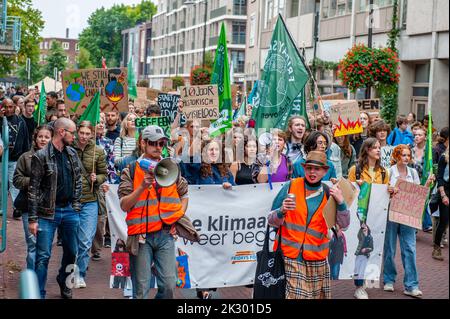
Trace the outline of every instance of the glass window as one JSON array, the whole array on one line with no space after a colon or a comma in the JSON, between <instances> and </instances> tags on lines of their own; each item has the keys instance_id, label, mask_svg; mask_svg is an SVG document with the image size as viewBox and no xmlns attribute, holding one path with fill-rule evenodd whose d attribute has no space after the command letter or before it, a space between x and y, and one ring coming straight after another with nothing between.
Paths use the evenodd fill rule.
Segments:
<instances>
[{"instance_id":1,"label":"glass window","mask_svg":"<svg viewBox=\"0 0 450 319\"><path fill-rule=\"evenodd\" d=\"M413 87L413 96L419 96L428 97L429 89L428 87Z\"/></svg>"},{"instance_id":2,"label":"glass window","mask_svg":"<svg viewBox=\"0 0 450 319\"><path fill-rule=\"evenodd\" d=\"M231 51L231 58L233 62L233 69L235 73L244 73L245 63L245 52L243 51Z\"/></svg>"},{"instance_id":3,"label":"glass window","mask_svg":"<svg viewBox=\"0 0 450 319\"><path fill-rule=\"evenodd\" d=\"M232 23L232 43L235 44L245 44L246 42L246 22L242 21L236 21Z\"/></svg>"},{"instance_id":4,"label":"glass window","mask_svg":"<svg viewBox=\"0 0 450 319\"><path fill-rule=\"evenodd\" d=\"M337 0L330 0L329 13L329 17L333 17L337 14L336 13Z\"/></svg>"},{"instance_id":5,"label":"glass window","mask_svg":"<svg viewBox=\"0 0 450 319\"><path fill-rule=\"evenodd\" d=\"M407 10L408 0L403 0L402 14L401 23L402 28L406 28L407 20Z\"/></svg>"},{"instance_id":6,"label":"glass window","mask_svg":"<svg viewBox=\"0 0 450 319\"><path fill-rule=\"evenodd\" d=\"M415 67L415 82L418 83L429 83L430 63L428 62L429 63L421 64L416 64Z\"/></svg>"},{"instance_id":7,"label":"glass window","mask_svg":"<svg viewBox=\"0 0 450 319\"><path fill-rule=\"evenodd\" d=\"M290 4L289 17L296 17L298 16L299 6L299 0L291 0Z\"/></svg>"},{"instance_id":8,"label":"glass window","mask_svg":"<svg viewBox=\"0 0 450 319\"><path fill-rule=\"evenodd\" d=\"M324 0L322 3L322 16L323 18L327 18L329 17L328 13L329 9L329 0ZM303 12L302 13L303 15Z\"/></svg>"},{"instance_id":9,"label":"glass window","mask_svg":"<svg viewBox=\"0 0 450 319\"><path fill-rule=\"evenodd\" d=\"M315 11L316 1L314 0L302 0L300 4L301 6L300 10L300 14L303 15L316 12ZM316 7L320 8L320 6L318 6ZM323 2L328 2L326 1L325 1Z\"/></svg>"}]
</instances>

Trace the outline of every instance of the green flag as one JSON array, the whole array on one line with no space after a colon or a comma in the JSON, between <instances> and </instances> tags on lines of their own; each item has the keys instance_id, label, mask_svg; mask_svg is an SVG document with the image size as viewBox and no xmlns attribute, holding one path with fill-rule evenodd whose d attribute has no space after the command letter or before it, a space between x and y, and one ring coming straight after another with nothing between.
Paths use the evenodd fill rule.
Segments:
<instances>
[{"instance_id":1,"label":"green flag","mask_svg":"<svg viewBox=\"0 0 450 319\"><path fill-rule=\"evenodd\" d=\"M298 115L303 116L306 120L306 128L310 128L310 125L306 109L306 101L305 86L300 92L300 94L294 99L292 107L291 112L287 113L286 115L286 119L284 119L284 122L288 120L290 116L294 115Z\"/></svg>"},{"instance_id":2,"label":"green flag","mask_svg":"<svg viewBox=\"0 0 450 319\"><path fill-rule=\"evenodd\" d=\"M246 109L247 105L246 103L247 99L248 98L244 97L240 107L239 109L235 111L233 118L234 122L235 121L242 116L246 115Z\"/></svg>"},{"instance_id":3,"label":"green flag","mask_svg":"<svg viewBox=\"0 0 450 319\"><path fill-rule=\"evenodd\" d=\"M44 85L44 81L42 81L41 84L41 89L40 93L39 102L35 111L33 116L34 120L37 124L37 126L39 126L45 123L46 107L46 94Z\"/></svg>"},{"instance_id":4,"label":"green flag","mask_svg":"<svg viewBox=\"0 0 450 319\"><path fill-rule=\"evenodd\" d=\"M288 118L291 113L294 99L298 96L306 84L309 78L308 72L305 66L302 58L284 23L283 18L279 15L272 37L268 53L261 78L258 84L259 100L259 104L254 105L252 113L252 117L255 121L255 128L277 128L285 130Z\"/></svg>"},{"instance_id":5,"label":"green flag","mask_svg":"<svg viewBox=\"0 0 450 319\"><path fill-rule=\"evenodd\" d=\"M81 116L79 120L79 122L86 121L88 121L94 126L98 124L100 120L100 94L101 93L97 92Z\"/></svg>"},{"instance_id":6,"label":"green flag","mask_svg":"<svg viewBox=\"0 0 450 319\"><path fill-rule=\"evenodd\" d=\"M211 79L211 84L218 84L219 104L219 118L211 124L209 131L210 137L215 137L223 133L232 128L232 102L230 78L230 71L229 67L227 46L225 25L223 22L222 24L218 44L215 56L214 67Z\"/></svg>"},{"instance_id":7,"label":"green flag","mask_svg":"<svg viewBox=\"0 0 450 319\"><path fill-rule=\"evenodd\" d=\"M431 173L433 173L433 168L432 147L432 117L431 110L432 109L428 108L428 114L429 116L427 132L427 137L424 158L424 162L423 171L421 179L421 185L425 185L425 184ZM431 184L430 187L432 186Z\"/></svg>"},{"instance_id":8,"label":"green flag","mask_svg":"<svg viewBox=\"0 0 450 319\"><path fill-rule=\"evenodd\" d=\"M127 66L128 70L128 95L130 98L135 99L137 98L137 93L136 80L134 72L132 57L131 56Z\"/></svg>"}]
</instances>

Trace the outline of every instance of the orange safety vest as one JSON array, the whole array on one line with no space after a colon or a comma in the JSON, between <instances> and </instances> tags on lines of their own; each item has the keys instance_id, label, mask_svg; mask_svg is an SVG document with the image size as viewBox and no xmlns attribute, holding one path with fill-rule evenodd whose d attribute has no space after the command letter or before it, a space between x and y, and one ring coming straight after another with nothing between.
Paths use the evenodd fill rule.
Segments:
<instances>
[{"instance_id":1,"label":"orange safety vest","mask_svg":"<svg viewBox=\"0 0 450 319\"><path fill-rule=\"evenodd\" d=\"M305 183L304 178L296 178L291 180L289 193L294 193L296 196L296 209L292 211L288 211L285 216L283 227L281 227L281 246L284 256L294 259L301 253L304 260L314 261L323 260L327 258L329 250L329 239L327 238L328 230L323 214L323 209L327 202L327 197L324 190L323 200L319 207L313 215L308 225L306 224L308 212L306 201ZM278 245L278 240L275 240L274 247L274 252Z\"/></svg>"},{"instance_id":2,"label":"orange safety vest","mask_svg":"<svg viewBox=\"0 0 450 319\"><path fill-rule=\"evenodd\" d=\"M176 184L168 187L163 187L159 189L160 193L160 197L158 201L157 189L156 191L154 186L142 192L133 208L127 213L126 221L128 228L128 235L144 234L158 231L162 229L163 223L170 225L179 220L184 214L178 193ZM142 182L144 178L144 171L140 168L139 163L136 162L135 172L133 179L133 189L135 190Z\"/></svg>"}]
</instances>

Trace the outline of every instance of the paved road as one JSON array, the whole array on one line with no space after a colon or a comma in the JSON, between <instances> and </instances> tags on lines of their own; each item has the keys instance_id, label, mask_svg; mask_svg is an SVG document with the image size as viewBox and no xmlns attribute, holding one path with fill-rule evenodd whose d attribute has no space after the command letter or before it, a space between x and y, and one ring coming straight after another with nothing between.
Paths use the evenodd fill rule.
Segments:
<instances>
[{"instance_id":1,"label":"paved road","mask_svg":"<svg viewBox=\"0 0 450 319\"><path fill-rule=\"evenodd\" d=\"M431 258L431 234L419 231L417 241L417 258L420 280L420 288L424 294L424 298L435 299L449 299L449 263L448 248L443 249L444 259L442 263ZM6 252L0 255L0 298L18 298L18 287L20 270L26 268L25 259L26 249L21 221L14 220L8 217L7 248ZM81 299L123 299L123 291L109 288L109 277L111 261L110 249L103 248L102 259L98 261L91 261L89 268L87 280L87 288L74 290L74 298ZM60 262L62 249L54 244L52 257L50 261L47 289L48 299L59 299L59 288L55 279ZM376 288L368 289L369 296L374 299L407 299L412 298L403 295L402 277L403 273L399 253L396 257L399 273L398 278L399 282L395 283L395 292L391 293ZM252 289L242 287L217 289L214 298L233 299L249 299L252 295ZM346 299L353 298L354 289L352 280L333 281L332 288L332 298L337 299ZM190 299L195 298L195 290L176 289L176 299ZM151 297L155 294L154 290Z\"/></svg>"}]
</instances>

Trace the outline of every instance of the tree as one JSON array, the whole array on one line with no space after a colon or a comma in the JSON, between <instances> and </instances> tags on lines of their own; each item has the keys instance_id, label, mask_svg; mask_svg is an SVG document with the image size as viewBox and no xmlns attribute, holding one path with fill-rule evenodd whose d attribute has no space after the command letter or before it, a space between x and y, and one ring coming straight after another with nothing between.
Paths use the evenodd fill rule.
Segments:
<instances>
[{"instance_id":1,"label":"tree","mask_svg":"<svg viewBox=\"0 0 450 319\"><path fill-rule=\"evenodd\" d=\"M151 1L146 0L135 6L115 5L109 9L101 8L92 13L88 20L88 27L84 29L80 35L80 47L83 47L89 51L91 63L96 67L101 67L101 58L105 57L108 66L118 66L121 59L122 49L122 36L121 31L134 26L138 23L151 20L152 15L156 12L156 8Z\"/></svg>"},{"instance_id":2,"label":"tree","mask_svg":"<svg viewBox=\"0 0 450 319\"><path fill-rule=\"evenodd\" d=\"M43 28L44 24L41 11L32 7L32 0L8 0L8 6L7 10L8 16L16 16L21 18L21 45L18 54L12 56L0 55L0 76L6 75L12 72L17 65L22 65L26 64L26 59L30 58L32 62L36 64L39 60L39 44L41 40L39 34Z\"/></svg>"},{"instance_id":3,"label":"tree","mask_svg":"<svg viewBox=\"0 0 450 319\"><path fill-rule=\"evenodd\" d=\"M77 57L77 61L78 69L87 69L92 68L94 67L90 60L90 55L89 51L82 47L81 46L79 53Z\"/></svg>"},{"instance_id":4,"label":"tree","mask_svg":"<svg viewBox=\"0 0 450 319\"><path fill-rule=\"evenodd\" d=\"M42 71L42 67L37 61L31 60L30 82L29 85L31 85L39 81L43 78ZM27 83L27 77L28 75L26 69L26 63L24 64L19 66L19 67L16 74L23 83Z\"/></svg>"},{"instance_id":5,"label":"tree","mask_svg":"<svg viewBox=\"0 0 450 319\"><path fill-rule=\"evenodd\" d=\"M208 68L213 69L214 65L214 56L213 52L209 51L205 53L205 67Z\"/></svg>"},{"instance_id":6,"label":"tree","mask_svg":"<svg viewBox=\"0 0 450 319\"><path fill-rule=\"evenodd\" d=\"M49 53L46 59L46 63L43 70L44 76L54 77L54 68L57 68L59 72L60 71L65 70L67 65L66 56L62 47L60 43L56 41L53 41L50 48Z\"/></svg>"}]
</instances>

